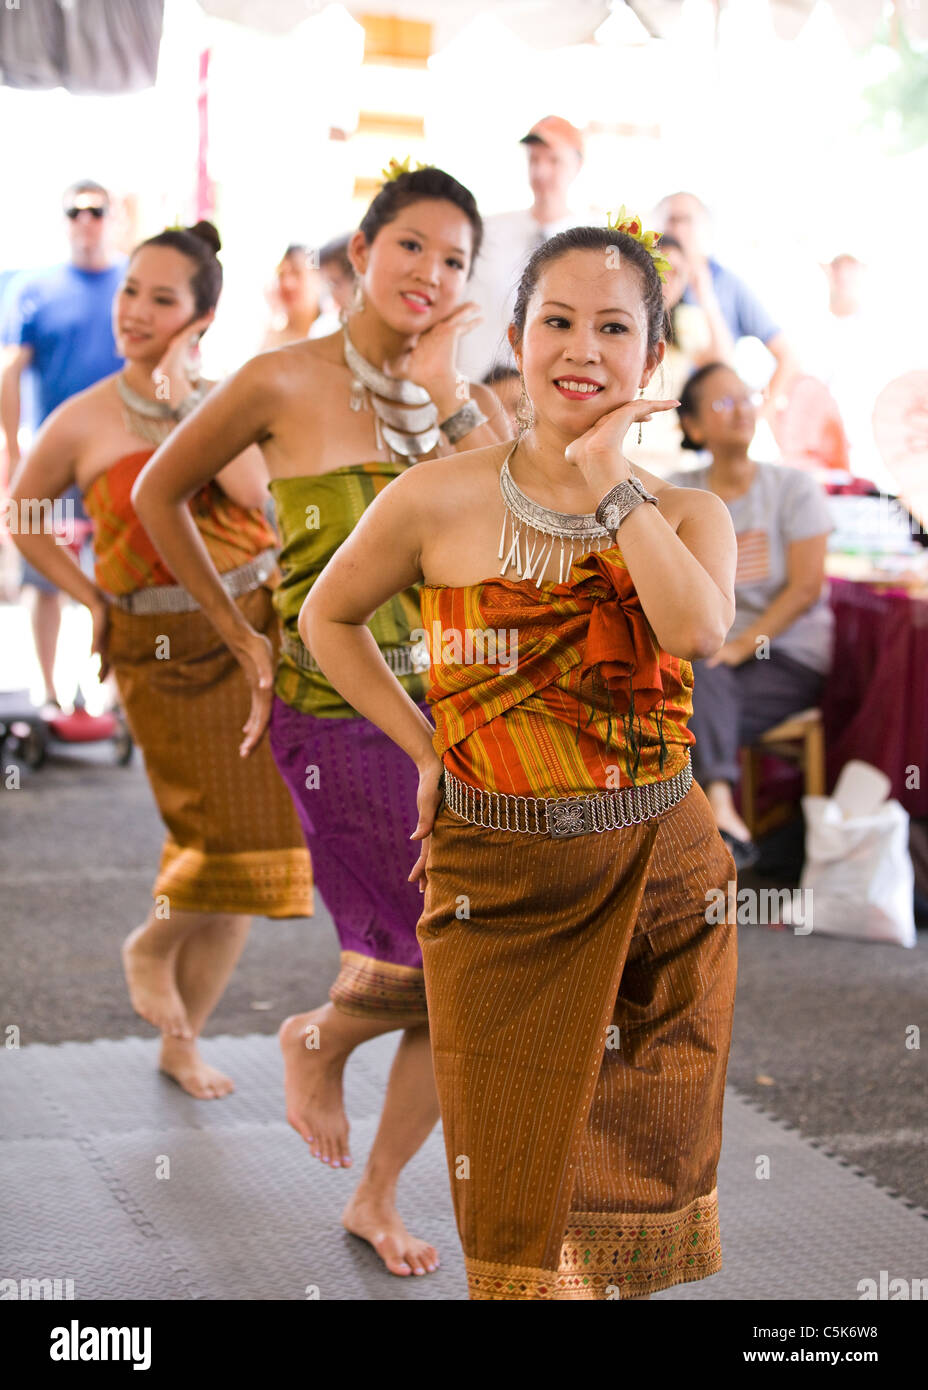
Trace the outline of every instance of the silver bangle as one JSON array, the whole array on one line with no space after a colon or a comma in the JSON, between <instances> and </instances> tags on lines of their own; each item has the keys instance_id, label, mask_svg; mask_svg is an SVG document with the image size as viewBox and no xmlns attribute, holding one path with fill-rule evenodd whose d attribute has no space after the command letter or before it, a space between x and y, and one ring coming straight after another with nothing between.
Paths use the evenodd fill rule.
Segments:
<instances>
[{"instance_id":1,"label":"silver bangle","mask_svg":"<svg viewBox=\"0 0 928 1390\"><path fill-rule=\"evenodd\" d=\"M456 443L474 429L487 422L487 418L476 403L472 399L468 399L458 410L438 426L445 436L449 443Z\"/></svg>"},{"instance_id":2,"label":"silver bangle","mask_svg":"<svg viewBox=\"0 0 928 1390\"><path fill-rule=\"evenodd\" d=\"M595 511L595 516L600 525L615 534L620 524L631 511L644 502L650 502L657 506L659 500L646 490L638 478L634 475L614 486L601 500Z\"/></svg>"}]
</instances>

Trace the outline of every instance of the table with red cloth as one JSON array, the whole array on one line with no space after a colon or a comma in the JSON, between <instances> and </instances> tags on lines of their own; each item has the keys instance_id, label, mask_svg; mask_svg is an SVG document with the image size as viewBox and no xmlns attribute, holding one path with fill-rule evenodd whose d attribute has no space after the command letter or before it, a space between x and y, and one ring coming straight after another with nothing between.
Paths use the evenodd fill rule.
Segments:
<instances>
[{"instance_id":1,"label":"table with red cloth","mask_svg":"<svg viewBox=\"0 0 928 1390\"><path fill-rule=\"evenodd\" d=\"M891 793L914 818L928 818L928 599L897 588L881 589L867 583L830 578L830 603L835 616L835 649L833 666L822 699L826 746L827 788L830 793L843 766L851 759L860 759L882 770L892 780Z\"/></svg>"},{"instance_id":2,"label":"table with red cloth","mask_svg":"<svg viewBox=\"0 0 928 1390\"><path fill-rule=\"evenodd\" d=\"M928 818L928 598L915 596L904 590L833 577L829 578L830 602L835 618L834 663L821 700L826 744L826 788L830 794L845 763L856 758L883 770L891 780L891 793L914 819ZM761 760L758 808L761 812L778 801L800 800L803 788L796 766L766 755Z\"/></svg>"}]
</instances>

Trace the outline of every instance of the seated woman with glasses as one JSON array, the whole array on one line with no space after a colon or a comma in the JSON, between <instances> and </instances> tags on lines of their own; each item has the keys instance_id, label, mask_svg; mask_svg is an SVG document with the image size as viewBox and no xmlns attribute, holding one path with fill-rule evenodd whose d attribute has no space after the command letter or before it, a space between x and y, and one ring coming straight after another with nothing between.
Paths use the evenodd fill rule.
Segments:
<instances>
[{"instance_id":1,"label":"seated woman with glasses","mask_svg":"<svg viewBox=\"0 0 928 1390\"><path fill-rule=\"evenodd\" d=\"M748 456L762 394L752 392L730 367L718 362L704 366L687 381L678 410L686 448L706 451L712 456L705 466L671 475L675 485L711 490L727 504L737 536L738 557L735 581L736 617L723 647L710 658L694 663L693 714L689 724L696 738L693 754L695 774L707 795L721 833L741 870L756 862L759 852L734 804L732 789L739 778L738 750L788 716L818 703L832 661L833 623L824 574L827 535L834 527L821 487L806 472L784 465L756 462Z\"/></svg>"}]
</instances>

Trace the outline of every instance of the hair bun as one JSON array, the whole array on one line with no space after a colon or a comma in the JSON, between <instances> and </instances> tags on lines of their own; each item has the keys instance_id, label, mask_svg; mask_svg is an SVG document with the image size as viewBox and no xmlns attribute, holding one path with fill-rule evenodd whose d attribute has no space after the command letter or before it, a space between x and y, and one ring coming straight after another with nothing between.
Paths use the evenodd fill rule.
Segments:
<instances>
[{"instance_id":1,"label":"hair bun","mask_svg":"<svg viewBox=\"0 0 928 1390\"><path fill-rule=\"evenodd\" d=\"M214 255L218 253L221 248L221 240L217 229L212 222L201 220L186 229L189 233L201 239L209 245Z\"/></svg>"}]
</instances>

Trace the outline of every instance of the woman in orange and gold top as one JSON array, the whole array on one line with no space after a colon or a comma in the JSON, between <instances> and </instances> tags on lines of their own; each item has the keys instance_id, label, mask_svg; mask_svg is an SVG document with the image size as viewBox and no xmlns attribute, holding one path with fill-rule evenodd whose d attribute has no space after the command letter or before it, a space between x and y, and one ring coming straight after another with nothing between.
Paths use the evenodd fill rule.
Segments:
<instances>
[{"instance_id":1,"label":"woman in orange and gold top","mask_svg":"<svg viewBox=\"0 0 928 1390\"><path fill-rule=\"evenodd\" d=\"M126 367L65 403L48 418L16 480L15 497L53 499L76 482L94 524L95 582L89 579L51 533L15 537L30 562L91 611L102 676L111 665L167 834L148 918L127 940L122 953L135 1011L161 1030L160 1067L196 1098L216 1098L234 1089L231 1080L203 1061L196 1038L218 1001L244 945L253 913L281 919L312 913L310 863L291 804L266 745L244 759L239 750L251 703L247 680L203 613L163 563L137 516L130 497L136 480L159 443L205 394L209 384L190 377L188 354L214 316L222 278L215 227L203 222L191 229L169 229L136 248L114 302L114 332ZM244 452L190 501L199 542L221 573L224 587L248 623L277 640L270 586L276 577L275 536L262 511L267 478L258 450Z\"/></svg>"},{"instance_id":2,"label":"woman in orange and gold top","mask_svg":"<svg viewBox=\"0 0 928 1390\"><path fill-rule=\"evenodd\" d=\"M720 1268L716 1176L735 977L734 928L706 923L706 894L735 879L734 864L689 766L692 661L718 650L733 619L734 533L719 500L632 471L622 451L629 426L674 403L635 400L664 355L665 318L655 238L622 212L617 229L579 228L554 236L533 254L521 279L510 336L524 385L518 440L423 464L385 489L323 572L303 608L299 630L335 687L407 752L419 769L419 860L412 873L426 893L419 925L436 1073L455 1205L473 1299L633 1299ZM363 623L373 609L419 580L430 655L433 728L380 661Z\"/></svg>"}]
</instances>

